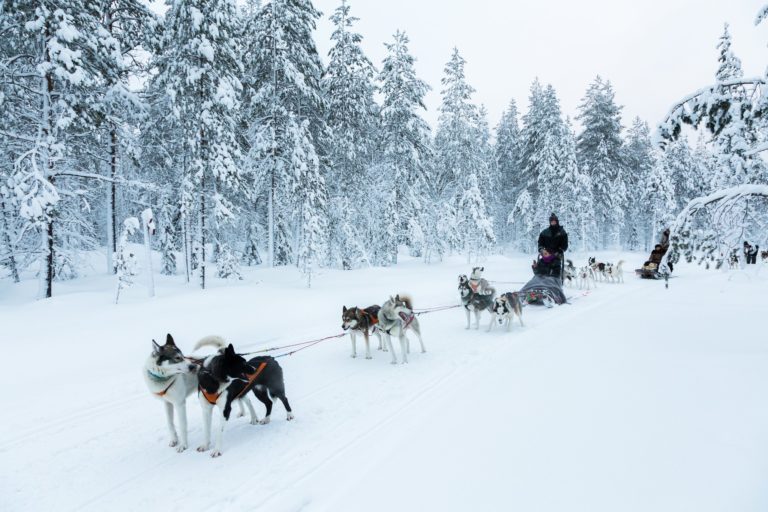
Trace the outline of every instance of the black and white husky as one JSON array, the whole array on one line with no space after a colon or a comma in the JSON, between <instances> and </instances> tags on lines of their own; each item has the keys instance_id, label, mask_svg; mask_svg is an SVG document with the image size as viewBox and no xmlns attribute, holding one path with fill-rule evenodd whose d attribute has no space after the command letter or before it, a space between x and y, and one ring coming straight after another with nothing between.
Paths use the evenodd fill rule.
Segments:
<instances>
[{"instance_id":1,"label":"black and white husky","mask_svg":"<svg viewBox=\"0 0 768 512\"><path fill-rule=\"evenodd\" d=\"M508 292L501 295L495 299L492 309L495 318L500 325L506 324L507 331L511 330L512 317L517 316L521 326L523 326L522 315L522 309L519 296L517 292ZM490 331L494 323L492 318L489 328Z\"/></svg>"},{"instance_id":2,"label":"black and white husky","mask_svg":"<svg viewBox=\"0 0 768 512\"><path fill-rule=\"evenodd\" d=\"M476 289L471 286L470 279L465 275L460 275L458 288L460 293L461 302L465 310L467 323L466 329L470 329L470 313L474 312L476 320L476 328L479 329L480 318L482 311L487 311L493 316L494 293L479 293Z\"/></svg>"},{"instance_id":3,"label":"black and white husky","mask_svg":"<svg viewBox=\"0 0 768 512\"><path fill-rule=\"evenodd\" d=\"M378 327L384 336L385 344L392 355L392 364L397 364L397 357L391 341L392 336L398 337L400 341L401 351L401 363L408 363L407 355L410 351L408 338L406 336L407 330L412 330L417 336L421 346L422 353L426 352L425 346L422 338L419 321L413 311L411 299L407 296L403 295L396 295L395 297L391 297L383 303L378 313Z\"/></svg>"},{"instance_id":4,"label":"black and white husky","mask_svg":"<svg viewBox=\"0 0 768 512\"><path fill-rule=\"evenodd\" d=\"M206 345L216 346L220 348L217 354L210 356L204 360L202 367L198 372L199 390L199 399L203 410L204 442L196 450L203 452L211 448L211 422L214 408L218 408L220 415L212 457L221 456L223 431L231 412L232 403L236 401L244 401L250 412L252 424L269 424L273 402L271 398L277 398L282 402L287 412L287 420L292 420L294 416L286 396L282 369L275 359L269 356L260 356L247 360L235 352L232 343L225 346L220 337L209 337L198 342L196 349ZM259 421L251 404L246 398L248 391L252 391L266 407L266 417Z\"/></svg>"},{"instance_id":5,"label":"black and white husky","mask_svg":"<svg viewBox=\"0 0 768 512\"><path fill-rule=\"evenodd\" d=\"M163 400L170 437L170 447L176 447L178 452L184 451L188 446L188 434L186 408L186 400L188 396L197 390L198 380L197 374L198 366L186 359L183 353L176 345L172 336L167 334L166 342L161 347L156 341L152 340L153 349L144 366L143 376L149 390L154 397ZM177 433L174 423L174 410L178 418L180 430L180 437Z\"/></svg>"}]
</instances>

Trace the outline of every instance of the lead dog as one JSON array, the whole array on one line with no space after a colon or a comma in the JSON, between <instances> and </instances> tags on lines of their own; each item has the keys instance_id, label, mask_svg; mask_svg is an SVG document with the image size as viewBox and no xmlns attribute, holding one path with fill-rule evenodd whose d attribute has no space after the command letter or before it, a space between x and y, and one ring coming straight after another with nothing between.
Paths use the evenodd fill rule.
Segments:
<instances>
[{"instance_id":1,"label":"lead dog","mask_svg":"<svg viewBox=\"0 0 768 512\"><path fill-rule=\"evenodd\" d=\"M407 355L409 352L409 342L405 334L409 329L416 333L421 346L422 353L426 352L421 333L419 321L413 311L411 298L405 295L396 295L395 297L391 297L383 303L378 315L379 323L379 328L384 335L385 343L392 355L392 364L397 364L397 357L391 341L392 336L398 337L400 341L401 351L401 363L408 363Z\"/></svg>"},{"instance_id":2,"label":"lead dog","mask_svg":"<svg viewBox=\"0 0 768 512\"><path fill-rule=\"evenodd\" d=\"M218 353L205 359L201 368L198 372L199 388L199 398L203 411L204 441L196 450L203 452L210 449L212 415L214 408L218 408L220 415L212 457L219 457L222 453L222 441L224 428L230 416L232 403L243 399L251 390L266 407L266 417L259 422L253 407L249 401L245 400L250 412L252 424L269 424L273 402L270 397L279 399L283 404L287 412L287 420L292 420L294 416L286 396L282 369L275 359L269 356L255 357L247 361L235 351L231 343L224 347L221 338L211 337L200 341L196 348L206 345L211 345L219 347Z\"/></svg>"},{"instance_id":3,"label":"lead dog","mask_svg":"<svg viewBox=\"0 0 768 512\"><path fill-rule=\"evenodd\" d=\"M506 321L507 332L511 330L512 317L516 316L519 320L521 327L523 326L522 315L522 310L518 293L516 292L508 292L501 295L495 299L492 309L494 315L499 324L503 326ZM494 323L492 318L489 328L490 331Z\"/></svg>"},{"instance_id":4,"label":"lead dog","mask_svg":"<svg viewBox=\"0 0 768 512\"><path fill-rule=\"evenodd\" d=\"M348 308L343 305L342 318L342 329L349 332L352 345L352 352L351 357L356 358L356 336L358 332L362 332L365 341L366 355L366 359L372 359L370 350L369 329L378 337L378 349L382 351L382 338L378 324L378 315L381 307L377 305L373 305L363 309L356 307Z\"/></svg>"},{"instance_id":5,"label":"lead dog","mask_svg":"<svg viewBox=\"0 0 768 512\"><path fill-rule=\"evenodd\" d=\"M165 345L160 346L155 340L151 340L153 349L144 366L143 376L146 384L152 395L163 401L170 438L170 446L175 447L179 453L184 451L188 446L188 434L186 408L186 398L197 389L198 380L197 373L199 366L188 361L182 352L176 345L172 336L167 334ZM181 440L177 433L174 423L174 410L179 421Z\"/></svg>"},{"instance_id":6,"label":"lead dog","mask_svg":"<svg viewBox=\"0 0 768 512\"><path fill-rule=\"evenodd\" d=\"M492 308L494 301L494 294L482 294L475 291L470 284L470 281L466 275L460 275L458 288L460 293L461 301L466 313L467 324L466 329L470 329L470 313L474 312L476 320L476 328L479 329L480 318L482 311L487 311L493 316Z\"/></svg>"}]
</instances>

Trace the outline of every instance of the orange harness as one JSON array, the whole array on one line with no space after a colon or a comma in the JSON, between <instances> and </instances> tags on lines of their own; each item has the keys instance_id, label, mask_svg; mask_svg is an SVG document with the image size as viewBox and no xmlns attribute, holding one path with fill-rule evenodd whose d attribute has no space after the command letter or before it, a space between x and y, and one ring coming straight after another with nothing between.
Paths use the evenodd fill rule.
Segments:
<instances>
[{"instance_id":1,"label":"orange harness","mask_svg":"<svg viewBox=\"0 0 768 512\"><path fill-rule=\"evenodd\" d=\"M156 396L161 397L165 396L168 391L173 384L174 384L176 379L173 379L173 380L164 390L159 392L155 392Z\"/></svg>"},{"instance_id":2,"label":"orange harness","mask_svg":"<svg viewBox=\"0 0 768 512\"><path fill-rule=\"evenodd\" d=\"M248 381L246 385L243 389L234 399L239 399L250 390L255 380L268 364L262 361L254 373L250 374L246 374ZM210 405L214 405L216 404L221 393L210 393L200 387L199 390L203 395Z\"/></svg>"}]
</instances>

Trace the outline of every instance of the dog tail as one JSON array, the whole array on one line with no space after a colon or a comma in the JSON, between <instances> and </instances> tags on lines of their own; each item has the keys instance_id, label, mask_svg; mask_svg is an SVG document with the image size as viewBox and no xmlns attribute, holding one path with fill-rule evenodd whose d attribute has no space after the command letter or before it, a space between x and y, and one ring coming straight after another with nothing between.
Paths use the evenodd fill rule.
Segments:
<instances>
[{"instance_id":1,"label":"dog tail","mask_svg":"<svg viewBox=\"0 0 768 512\"><path fill-rule=\"evenodd\" d=\"M210 335L204 337L198 341L195 345L193 350L197 350L204 346L210 346L218 348L223 348L227 346L227 342L221 337L216 335Z\"/></svg>"},{"instance_id":2,"label":"dog tail","mask_svg":"<svg viewBox=\"0 0 768 512\"><path fill-rule=\"evenodd\" d=\"M400 295L399 293L399 298L404 302L405 302L407 308L411 310L413 310L413 301L410 295L401 293Z\"/></svg>"}]
</instances>

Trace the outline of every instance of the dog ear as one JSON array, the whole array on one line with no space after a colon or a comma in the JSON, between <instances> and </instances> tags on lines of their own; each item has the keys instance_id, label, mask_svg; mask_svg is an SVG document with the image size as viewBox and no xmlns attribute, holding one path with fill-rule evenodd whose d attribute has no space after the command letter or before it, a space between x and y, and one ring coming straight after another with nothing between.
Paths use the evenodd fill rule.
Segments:
<instances>
[{"instance_id":1,"label":"dog ear","mask_svg":"<svg viewBox=\"0 0 768 512\"><path fill-rule=\"evenodd\" d=\"M484 271L484 267L480 267L480 271L483 272Z\"/></svg>"},{"instance_id":2,"label":"dog ear","mask_svg":"<svg viewBox=\"0 0 768 512\"><path fill-rule=\"evenodd\" d=\"M399 294L395 296L395 300L396 302L400 302L400 299Z\"/></svg>"},{"instance_id":3,"label":"dog ear","mask_svg":"<svg viewBox=\"0 0 768 512\"><path fill-rule=\"evenodd\" d=\"M153 348L153 352L155 353L159 353L161 349L160 345L153 339L152 342Z\"/></svg>"},{"instance_id":4,"label":"dog ear","mask_svg":"<svg viewBox=\"0 0 768 512\"><path fill-rule=\"evenodd\" d=\"M166 339L166 345L169 345L176 346L173 338L170 333L168 333Z\"/></svg>"},{"instance_id":5,"label":"dog ear","mask_svg":"<svg viewBox=\"0 0 768 512\"><path fill-rule=\"evenodd\" d=\"M344 314L347 310L347 307L345 306L343 306L343 312Z\"/></svg>"},{"instance_id":6,"label":"dog ear","mask_svg":"<svg viewBox=\"0 0 768 512\"><path fill-rule=\"evenodd\" d=\"M235 350L232 344L230 343L225 349L225 355L235 355Z\"/></svg>"}]
</instances>

